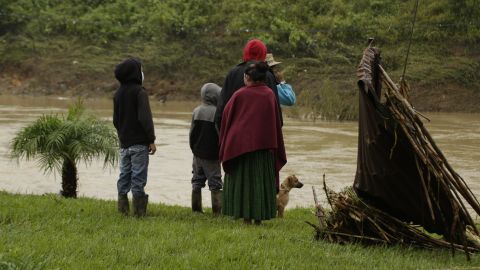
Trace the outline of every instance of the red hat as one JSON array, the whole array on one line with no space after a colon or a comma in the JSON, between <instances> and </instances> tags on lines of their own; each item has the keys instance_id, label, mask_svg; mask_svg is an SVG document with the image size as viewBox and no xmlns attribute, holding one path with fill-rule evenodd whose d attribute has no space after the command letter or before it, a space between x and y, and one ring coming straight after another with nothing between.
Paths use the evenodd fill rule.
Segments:
<instances>
[{"instance_id":1,"label":"red hat","mask_svg":"<svg viewBox=\"0 0 480 270\"><path fill-rule=\"evenodd\" d=\"M249 41L248 41L244 48L243 55L243 61L246 62L252 60L261 61L265 61L266 56L267 52L267 48L265 44L261 41L257 39L253 39Z\"/></svg>"}]
</instances>

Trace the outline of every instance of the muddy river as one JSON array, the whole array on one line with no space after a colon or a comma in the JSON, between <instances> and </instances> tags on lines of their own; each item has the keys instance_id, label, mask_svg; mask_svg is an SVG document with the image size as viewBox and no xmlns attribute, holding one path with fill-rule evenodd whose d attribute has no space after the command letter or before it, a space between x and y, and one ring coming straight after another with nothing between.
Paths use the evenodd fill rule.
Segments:
<instances>
[{"instance_id":1,"label":"muddy river","mask_svg":"<svg viewBox=\"0 0 480 270\"><path fill-rule=\"evenodd\" d=\"M294 190L290 193L290 202L288 207L313 206L312 186L317 187L319 195L324 193L320 191L322 175L326 174L327 184L337 191L352 184L356 168L357 140L357 122L329 122L292 119L286 118L284 126L284 134L287 152L288 163L281 172L281 179L290 174L296 174L305 185L302 189ZM169 102L164 104L152 102L152 107L157 138L157 153L150 158L149 176L146 190L150 195L150 201L186 206L190 205L191 153L188 143L188 135L192 109L198 104L191 102ZM8 144L18 130L43 114L52 113L63 113L73 100L65 98L0 96L0 189L11 192L41 194L58 192L61 185L61 178L56 174L44 175L39 169L34 161L18 163L9 159ZM435 140L457 172L465 179L476 196L480 197L480 114L448 114L426 113L432 121L426 124ZM79 196L109 199L116 199L116 182L118 175L118 168L108 168L104 170L102 161L94 162L88 167L84 164L79 165ZM86 100L87 108L106 119L111 121L112 105L109 99ZM211 204L208 189L203 191L205 206Z\"/></svg>"}]
</instances>

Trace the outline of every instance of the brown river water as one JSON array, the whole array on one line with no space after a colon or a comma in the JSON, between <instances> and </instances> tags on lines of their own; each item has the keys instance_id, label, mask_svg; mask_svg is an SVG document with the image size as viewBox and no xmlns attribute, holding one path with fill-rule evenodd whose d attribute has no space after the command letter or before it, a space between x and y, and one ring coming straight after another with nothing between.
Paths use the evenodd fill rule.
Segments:
<instances>
[{"instance_id":1,"label":"brown river water","mask_svg":"<svg viewBox=\"0 0 480 270\"><path fill-rule=\"evenodd\" d=\"M326 184L337 191L353 183L356 167L358 122L332 122L292 119L286 118L283 128L287 153L288 163L280 173L282 179L291 174L295 174L305 184L303 188L291 191L289 207L313 207L312 185L316 188L323 202L322 175L326 174ZM157 138L157 153L150 158L148 181L146 189L150 196L150 201L173 205L190 206L190 187L192 155L188 143L188 136L192 110L198 104L194 102L168 102L164 104L151 102ZM18 130L43 114L65 112L68 105L76 100L67 98L0 96L0 189L10 192L39 194L59 192L61 184L60 176L55 174L45 175L39 169L34 161L22 161L18 163L9 159L8 145ZM480 195L480 114L426 113L432 121L425 124L453 167L465 179L478 199ZM116 182L118 175L118 168L104 168L100 160L89 165L79 164L79 196L109 199L116 199ZM112 108L112 101L107 99L88 99L85 103L89 109L107 120L111 120ZM208 189L204 189L204 206L210 206L210 199Z\"/></svg>"}]
</instances>

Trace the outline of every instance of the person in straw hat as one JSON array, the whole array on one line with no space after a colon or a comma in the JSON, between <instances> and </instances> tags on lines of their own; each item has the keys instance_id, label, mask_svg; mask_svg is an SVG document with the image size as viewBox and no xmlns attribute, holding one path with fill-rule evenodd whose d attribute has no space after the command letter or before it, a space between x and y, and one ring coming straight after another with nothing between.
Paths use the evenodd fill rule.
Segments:
<instances>
[{"instance_id":1,"label":"person in straw hat","mask_svg":"<svg viewBox=\"0 0 480 270\"><path fill-rule=\"evenodd\" d=\"M273 54L269 53L266 56L266 61L272 72L275 76L277 83L276 87L277 87L279 101L281 105L289 106L293 106L296 101L296 96L291 85L286 83L283 73L279 65L281 63L274 60Z\"/></svg>"}]
</instances>

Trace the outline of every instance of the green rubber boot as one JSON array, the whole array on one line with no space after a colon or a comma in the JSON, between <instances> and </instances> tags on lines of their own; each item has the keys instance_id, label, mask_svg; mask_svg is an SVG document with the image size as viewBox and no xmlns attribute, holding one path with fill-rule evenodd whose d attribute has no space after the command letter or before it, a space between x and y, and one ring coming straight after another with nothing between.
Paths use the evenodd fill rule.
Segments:
<instances>
[{"instance_id":1,"label":"green rubber boot","mask_svg":"<svg viewBox=\"0 0 480 270\"><path fill-rule=\"evenodd\" d=\"M127 216L129 213L129 203L127 195L120 195L118 196L118 200L117 207L119 212Z\"/></svg>"},{"instance_id":2,"label":"green rubber boot","mask_svg":"<svg viewBox=\"0 0 480 270\"><path fill-rule=\"evenodd\" d=\"M202 206L202 198L201 189L199 190L192 190L192 211L195 212L203 213Z\"/></svg>"},{"instance_id":3,"label":"green rubber boot","mask_svg":"<svg viewBox=\"0 0 480 270\"><path fill-rule=\"evenodd\" d=\"M222 204L222 191L220 190L212 190L211 193L212 208L213 216L218 216L221 214Z\"/></svg>"}]
</instances>

